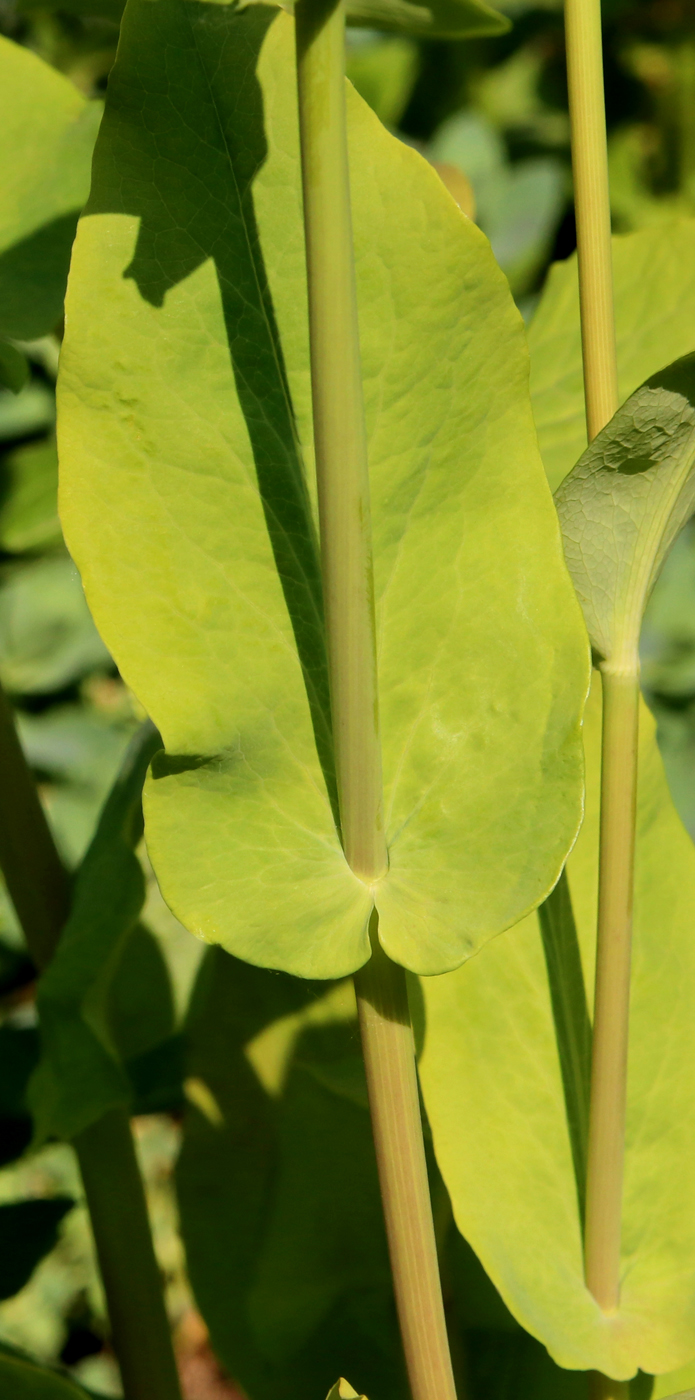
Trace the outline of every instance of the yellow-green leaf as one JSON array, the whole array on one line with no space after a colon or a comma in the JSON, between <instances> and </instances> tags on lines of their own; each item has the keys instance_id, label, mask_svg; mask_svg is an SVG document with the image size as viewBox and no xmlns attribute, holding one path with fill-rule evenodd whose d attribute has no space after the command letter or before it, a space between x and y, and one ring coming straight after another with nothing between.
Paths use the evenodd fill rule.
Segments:
<instances>
[{"instance_id":1,"label":"yellow-green leaf","mask_svg":"<svg viewBox=\"0 0 695 1400\"><path fill-rule=\"evenodd\" d=\"M54 329L61 315L71 249L77 218L89 191L91 156L101 111L101 103L87 102L71 83L28 49L0 35L0 189L0 333L16 339L35 339Z\"/></svg>"},{"instance_id":2,"label":"yellow-green leaf","mask_svg":"<svg viewBox=\"0 0 695 1400\"><path fill-rule=\"evenodd\" d=\"M450 1192L458 1226L475 1249L511 1311L561 1365L627 1378L638 1369L658 1374L686 1365L695 1350L695 1192L692 1185L695 1156L695 1019L691 1013L695 995L695 850L672 805L656 743L653 719L643 705L640 720L640 760L620 1310L606 1317L584 1286L576 1165L568 1123L561 1061L569 1052L554 1024L547 967L536 914L491 943L457 973L419 982L424 1008L422 1083L439 1164ZM584 725L587 766L587 816L567 866L585 979L566 983L570 1012L579 1023L591 1013L595 938L601 718L599 685L595 685Z\"/></svg>"},{"instance_id":3,"label":"yellow-green leaf","mask_svg":"<svg viewBox=\"0 0 695 1400\"><path fill-rule=\"evenodd\" d=\"M685 219L612 239L620 403L624 401L645 380L663 367L695 350L695 219ZM576 256L552 266L541 301L528 333L531 356L531 390L541 452L553 492L587 446L583 388Z\"/></svg>"},{"instance_id":4,"label":"yellow-green leaf","mask_svg":"<svg viewBox=\"0 0 695 1400\"><path fill-rule=\"evenodd\" d=\"M561 554L557 522L537 452L527 388L527 360L521 321L484 238L458 209L427 162L390 136L351 88L348 97L362 353L371 465L379 671L389 873L371 889L352 876L338 842L316 530L302 455L311 442L305 271L291 17L252 6L240 14L188 0L130 0L95 158L93 191L74 251L60 383L61 514L100 632L166 741L144 793L148 847L166 900L189 929L246 959L306 976L338 976L352 971L368 958L367 923L376 902L381 940L393 958L424 974L450 969L537 903L553 884L578 825L581 800L579 721L587 680L587 642Z\"/></svg>"}]
</instances>

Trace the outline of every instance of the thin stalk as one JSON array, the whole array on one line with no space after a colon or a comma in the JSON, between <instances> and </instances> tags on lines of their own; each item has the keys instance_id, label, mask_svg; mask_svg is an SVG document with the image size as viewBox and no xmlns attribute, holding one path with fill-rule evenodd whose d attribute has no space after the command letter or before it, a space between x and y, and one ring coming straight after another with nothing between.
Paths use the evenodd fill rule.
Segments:
<instances>
[{"instance_id":1,"label":"thin stalk","mask_svg":"<svg viewBox=\"0 0 695 1400\"><path fill-rule=\"evenodd\" d=\"M180 1400L180 1390L158 1267L154 1253L141 1176L137 1164L129 1122L124 1110L112 1110L74 1140L95 1238L97 1252L126 1400ZM40 971L47 966L55 952L70 906L70 882L58 854L16 732L8 702L0 688L0 866L32 957Z\"/></svg>"},{"instance_id":2,"label":"thin stalk","mask_svg":"<svg viewBox=\"0 0 695 1400\"><path fill-rule=\"evenodd\" d=\"M614 1380L598 1372L591 1372L589 1383L589 1400L629 1400L630 1388L630 1382Z\"/></svg>"},{"instance_id":3,"label":"thin stalk","mask_svg":"<svg viewBox=\"0 0 695 1400\"><path fill-rule=\"evenodd\" d=\"M565 22L575 211L576 217L586 416L589 442L605 426L618 408L610 218L602 50L600 0L565 0Z\"/></svg>"},{"instance_id":4,"label":"thin stalk","mask_svg":"<svg viewBox=\"0 0 695 1400\"><path fill-rule=\"evenodd\" d=\"M379 733L368 463L362 387L349 184L344 68L344 8L321 0L300 0L296 10L297 67L309 304L313 416L332 721L343 843L347 860L355 873L370 883L385 872L387 865L384 825Z\"/></svg>"},{"instance_id":5,"label":"thin stalk","mask_svg":"<svg viewBox=\"0 0 695 1400\"><path fill-rule=\"evenodd\" d=\"M639 680L637 670L618 672L602 667L603 715L598 925L587 1173L585 1240L585 1273L587 1286L603 1310L610 1313L619 1307L621 1220L625 1124L636 804Z\"/></svg>"},{"instance_id":6,"label":"thin stalk","mask_svg":"<svg viewBox=\"0 0 695 1400\"><path fill-rule=\"evenodd\" d=\"M362 387L349 181L344 66L344 8L330 0L300 0L296 7L297 70L308 285L313 410L319 507L321 553L334 745L343 846L352 871L371 887L385 872L388 864L383 821L368 463ZM372 958L355 979L372 1120L397 1305L413 1400L455 1400L425 1161L413 1041L403 969L391 963L378 944L376 914L372 920Z\"/></svg>"},{"instance_id":7,"label":"thin stalk","mask_svg":"<svg viewBox=\"0 0 695 1400\"><path fill-rule=\"evenodd\" d=\"M404 970L389 960L374 937L372 959L354 976L375 1144L401 1332L413 1400L454 1400L456 1395L444 1313L421 1124L413 1040Z\"/></svg>"}]
</instances>

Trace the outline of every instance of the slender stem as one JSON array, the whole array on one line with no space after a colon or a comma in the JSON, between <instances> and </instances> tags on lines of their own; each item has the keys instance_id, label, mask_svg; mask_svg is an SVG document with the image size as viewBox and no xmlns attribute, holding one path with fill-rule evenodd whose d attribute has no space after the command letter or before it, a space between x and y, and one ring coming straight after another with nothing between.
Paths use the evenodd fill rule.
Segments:
<instances>
[{"instance_id":1,"label":"slender stem","mask_svg":"<svg viewBox=\"0 0 695 1400\"><path fill-rule=\"evenodd\" d=\"M57 851L16 731L11 710L4 693L0 687L0 864L11 899L27 941L32 958L38 969L42 970L52 957L70 907L70 882Z\"/></svg>"},{"instance_id":2,"label":"slender stem","mask_svg":"<svg viewBox=\"0 0 695 1400\"><path fill-rule=\"evenodd\" d=\"M383 817L367 447L362 388L350 202L344 68L344 8L333 0L300 0L296 7L297 66L308 283L313 409L323 577L333 730L344 851L352 870L370 885L386 872L387 862ZM413 1400L455 1400L423 1144L413 1040L403 969L391 963L378 944L376 913L372 917L372 958L355 978L373 1128L397 1305Z\"/></svg>"},{"instance_id":3,"label":"slender stem","mask_svg":"<svg viewBox=\"0 0 695 1400\"><path fill-rule=\"evenodd\" d=\"M589 1400L629 1400L630 1388L630 1382L615 1380L598 1372L590 1372L589 1377Z\"/></svg>"},{"instance_id":4,"label":"slender stem","mask_svg":"<svg viewBox=\"0 0 695 1400\"><path fill-rule=\"evenodd\" d=\"M619 1307L621 1219L625 1121L636 806L639 681L637 669L617 673L602 667L603 720L598 925L587 1172L585 1243L585 1283L603 1310L609 1313Z\"/></svg>"},{"instance_id":5,"label":"slender stem","mask_svg":"<svg viewBox=\"0 0 695 1400\"><path fill-rule=\"evenodd\" d=\"M322 566L333 732L343 842L347 860L355 873L370 882L384 873L387 863L384 829L379 733L368 464L362 387L350 202L344 69L344 8L330 0L301 0L296 9L297 65L309 305L313 412L319 506Z\"/></svg>"},{"instance_id":6,"label":"slender stem","mask_svg":"<svg viewBox=\"0 0 695 1400\"><path fill-rule=\"evenodd\" d=\"M375 940L372 960L354 976L377 1159L400 1325L413 1400L456 1400L442 1297L422 1132L413 1042L404 969L391 962Z\"/></svg>"},{"instance_id":7,"label":"slender stem","mask_svg":"<svg viewBox=\"0 0 695 1400\"><path fill-rule=\"evenodd\" d=\"M127 1114L124 1109L113 1109L74 1140L86 1193L104 1287L108 1302L113 1341L127 1400L178 1400L180 1392L168 1321L162 1300L162 1280L153 1249L146 1201Z\"/></svg>"},{"instance_id":8,"label":"slender stem","mask_svg":"<svg viewBox=\"0 0 695 1400\"><path fill-rule=\"evenodd\" d=\"M180 1391L157 1263L155 1258L142 1185L127 1115L122 1111L112 1110L73 1142L81 1170L114 1337L115 1347L122 1373L126 1400L180 1400ZM69 879L60 860L15 729L9 704L0 690L0 865L34 963L43 970L55 952L70 905Z\"/></svg>"},{"instance_id":9,"label":"slender stem","mask_svg":"<svg viewBox=\"0 0 695 1400\"><path fill-rule=\"evenodd\" d=\"M565 22L575 208L576 215L586 416L589 442L605 426L617 409L618 399L613 292L610 215L602 54L600 0L565 0Z\"/></svg>"}]
</instances>

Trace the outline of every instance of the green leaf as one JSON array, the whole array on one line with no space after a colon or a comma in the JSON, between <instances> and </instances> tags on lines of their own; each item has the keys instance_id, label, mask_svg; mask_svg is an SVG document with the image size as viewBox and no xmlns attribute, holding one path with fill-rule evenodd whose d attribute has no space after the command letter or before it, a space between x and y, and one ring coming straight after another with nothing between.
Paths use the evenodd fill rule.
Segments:
<instances>
[{"instance_id":1,"label":"green leaf","mask_svg":"<svg viewBox=\"0 0 695 1400\"><path fill-rule=\"evenodd\" d=\"M657 1374L684 1366L693 1356L692 1316L695 1305L695 1200L690 1184L695 1148L695 1105L691 1088L695 1074L695 941L692 936L692 912L695 905L695 850L673 808L656 744L653 720L644 705L641 712L633 957L620 1310L610 1317L603 1315L584 1285L576 1167L576 1138L568 1124L569 1024L580 1028L591 1012L595 945L601 726L600 686L594 686L584 722L587 769L586 819L567 866L576 922L583 977L570 973L562 990L565 1023L560 1023L558 988L552 993L537 915L494 940L463 969L443 978L424 979L412 989L424 1045L420 1066L424 1096L440 1169L451 1195L455 1218L515 1317L545 1344L558 1365L627 1378L638 1369Z\"/></svg>"},{"instance_id":2,"label":"green leaf","mask_svg":"<svg viewBox=\"0 0 695 1400\"><path fill-rule=\"evenodd\" d=\"M0 590L0 676L4 687L12 694L46 693L66 687L97 666L110 666L110 656L92 621L77 570L66 554L13 566L7 571Z\"/></svg>"},{"instance_id":3,"label":"green leaf","mask_svg":"<svg viewBox=\"0 0 695 1400\"><path fill-rule=\"evenodd\" d=\"M59 542L61 535L57 506L58 465L55 439L51 436L42 441L25 444L5 454L0 461L0 548L11 553L44 547Z\"/></svg>"},{"instance_id":4,"label":"green leaf","mask_svg":"<svg viewBox=\"0 0 695 1400\"><path fill-rule=\"evenodd\" d=\"M4 135L0 152L0 185L4 191L0 216L0 333L13 339L32 340L53 330L61 316L71 250L77 218L89 191L91 155L101 113L101 104L87 102L71 83L29 50L0 35L0 129Z\"/></svg>"},{"instance_id":5,"label":"green leaf","mask_svg":"<svg viewBox=\"0 0 695 1400\"><path fill-rule=\"evenodd\" d=\"M616 668L636 665L641 625L648 596L671 545L695 507L695 355L687 356L651 377L621 406L606 427L601 431L557 490L555 498L563 536L565 555L584 614L592 646L598 657Z\"/></svg>"},{"instance_id":6,"label":"green leaf","mask_svg":"<svg viewBox=\"0 0 695 1400\"><path fill-rule=\"evenodd\" d=\"M192 1105L184 1121L184 1141L177 1169L177 1191L191 1282L217 1356L247 1392L260 1400L299 1400L326 1393L338 1369L352 1375L361 1390L392 1400L401 1400L405 1386L369 1118L363 1109L318 1084L297 1061L325 1064L350 1052L358 1059L354 999L350 984L331 989L251 967L215 948L200 972L189 1022L190 1058L187 1094Z\"/></svg>"},{"instance_id":7,"label":"green leaf","mask_svg":"<svg viewBox=\"0 0 695 1400\"><path fill-rule=\"evenodd\" d=\"M107 1014L111 1036L121 1058L127 1060L141 1056L170 1038L174 1033L175 1013L171 983L166 963L157 940L143 925L139 924L132 930L123 948L109 987L107 1003Z\"/></svg>"},{"instance_id":8,"label":"green leaf","mask_svg":"<svg viewBox=\"0 0 695 1400\"><path fill-rule=\"evenodd\" d=\"M359 94L386 125L396 126L405 110L418 75L419 61L417 46L412 40L398 36L383 38L370 35L348 44L346 59L347 75Z\"/></svg>"},{"instance_id":9,"label":"green leaf","mask_svg":"<svg viewBox=\"0 0 695 1400\"><path fill-rule=\"evenodd\" d=\"M18 394L0 387L0 442L31 436L53 427L55 420L55 395L48 386L36 380L30 380Z\"/></svg>"},{"instance_id":10,"label":"green leaf","mask_svg":"<svg viewBox=\"0 0 695 1400\"><path fill-rule=\"evenodd\" d=\"M30 1143L32 1135L32 1125L26 1099L26 1092L30 1076L37 1063L39 1053L38 1036L34 1028L18 1028L4 1024L0 1029L0 1167L15 1160L21 1155Z\"/></svg>"},{"instance_id":11,"label":"green leaf","mask_svg":"<svg viewBox=\"0 0 695 1400\"><path fill-rule=\"evenodd\" d=\"M18 393L27 381L29 373L29 367L25 356L13 345L0 339L0 383L8 388L14 393Z\"/></svg>"},{"instance_id":12,"label":"green leaf","mask_svg":"<svg viewBox=\"0 0 695 1400\"><path fill-rule=\"evenodd\" d=\"M0 1400L83 1400L87 1393L82 1387L48 1369L39 1366L30 1361L7 1355L0 1355Z\"/></svg>"},{"instance_id":13,"label":"green leaf","mask_svg":"<svg viewBox=\"0 0 695 1400\"><path fill-rule=\"evenodd\" d=\"M165 899L186 927L242 957L304 976L343 976L368 958L367 922L375 899L383 945L394 959L427 974L449 969L545 897L578 825L581 781L578 723L587 681L586 640L560 552L556 518L540 469L527 392L522 324L484 238L457 208L426 161L389 135L352 90L348 91L362 357L370 447L383 753L390 870L372 892L351 875L337 839L316 529L297 433L309 457L311 415L292 21L261 6L243 12L185 0L133 1L126 14L96 156L93 193L78 235L71 277L68 331L61 359L61 513L95 618L123 674L161 729L165 745L144 791L148 847Z\"/></svg>"},{"instance_id":14,"label":"green leaf","mask_svg":"<svg viewBox=\"0 0 695 1400\"><path fill-rule=\"evenodd\" d=\"M620 402L624 400L656 371L695 350L695 219L686 219L613 239L614 290ZM541 301L528 333L531 356L531 390L540 448L551 488L554 492L587 446L583 388L576 256L551 267Z\"/></svg>"},{"instance_id":15,"label":"green leaf","mask_svg":"<svg viewBox=\"0 0 695 1400\"><path fill-rule=\"evenodd\" d=\"M505 33L510 27L510 20L480 0L433 0L429 3L416 3L412 0L347 0L348 23L425 38L450 38L457 39Z\"/></svg>"},{"instance_id":16,"label":"green leaf","mask_svg":"<svg viewBox=\"0 0 695 1400\"><path fill-rule=\"evenodd\" d=\"M330 1390L325 1400L367 1400L366 1396L359 1396L350 1383L341 1377Z\"/></svg>"},{"instance_id":17,"label":"green leaf","mask_svg":"<svg viewBox=\"0 0 695 1400\"><path fill-rule=\"evenodd\" d=\"M120 774L108 798L95 835L76 877L71 911L54 958L39 982L38 1001L43 1055L30 1084L29 1099L35 1117L38 1142L52 1136L70 1139L99 1118L108 1108L129 1102L130 1090L109 1025L109 993L126 938L135 924L145 897L144 875L135 851L142 834L141 789L148 763L162 741L148 721L133 739Z\"/></svg>"},{"instance_id":18,"label":"green leaf","mask_svg":"<svg viewBox=\"0 0 695 1400\"><path fill-rule=\"evenodd\" d=\"M59 1223L75 1203L68 1196L55 1198L27 1200L0 1205L0 1300L12 1297L24 1287L41 1260L56 1244Z\"/></svg>"}]
</instances>

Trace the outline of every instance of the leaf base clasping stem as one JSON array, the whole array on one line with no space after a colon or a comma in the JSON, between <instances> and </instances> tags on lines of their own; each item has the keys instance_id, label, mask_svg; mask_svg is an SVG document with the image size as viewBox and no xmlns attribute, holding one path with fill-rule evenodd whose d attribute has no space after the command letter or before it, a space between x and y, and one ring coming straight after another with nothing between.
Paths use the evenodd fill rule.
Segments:
<instances>
[{"instance_id":1,"label":"leaf base clasping stem","mask_svg":"<svg viewBox=\"0 0 695 1400\"><path fill-rule=\"evenodd\" d=\"M585 1238L585 1281L602 1310L609 1313L618 1309L620 1298L620 1248L625 1124L636 809L639 680L637 669L617 671L602 667L603 715L598 924L588 1149Z\"/></svg>"},{"instance_id":2,"label":"leaf base clasping stem","mask_svg":"<svg viewBox=\"0 0 695 1400\"><path fill-rule=\"evenodd\" d=\"M348 164L343 5L332 0L299 0L296 9L297 69L308 287L313 411L323 586L333 738L343 847L349 867L369 885L384 874L388 866L383 817L368 462L361 371ZM373 1129L398 1311L413 1400L456 1400L444 1315L422 1134L412 1031L403 969L390 961L378 944L376 912L371 919L372 957L355 978Z\"/></svg>"}]
</instances>

